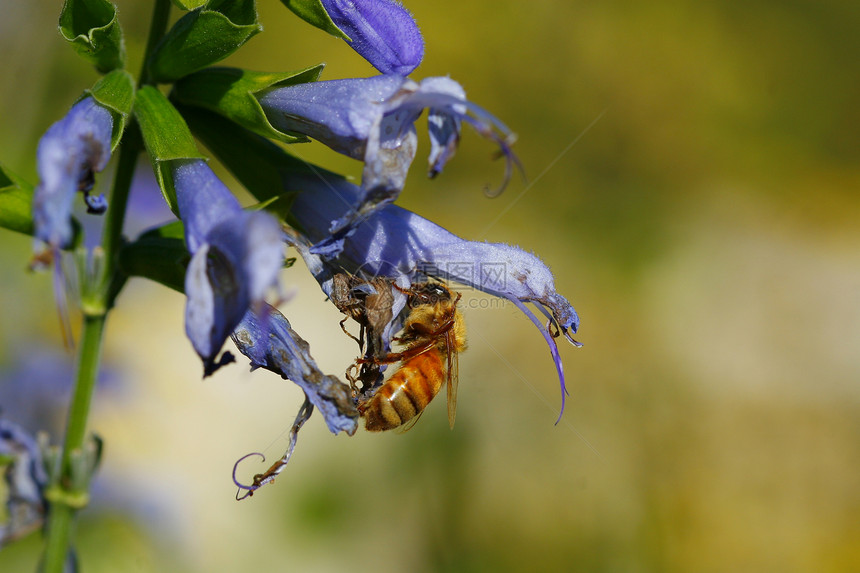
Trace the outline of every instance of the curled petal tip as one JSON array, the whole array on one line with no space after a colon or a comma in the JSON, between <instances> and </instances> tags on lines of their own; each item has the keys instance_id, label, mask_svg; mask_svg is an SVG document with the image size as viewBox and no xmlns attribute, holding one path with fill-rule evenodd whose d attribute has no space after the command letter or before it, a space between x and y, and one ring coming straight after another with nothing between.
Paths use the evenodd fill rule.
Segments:
<instances>
[{"instance_id":1,"label":"curled petal tip","mask_svg":"<svg viewBox=\"0 0 860 573\"><path fill-rule=\"evenodd\" d=\"M565 330L564 334L567 340L571 343L576 347L579 348L583 347L583 343L580 342L572 338L572 336L566 331Z\"/></svg>"},{"instance_id":2,"label":"curled petal tip","mask_svg":"<svg viewBox=\"0 0 860 573\"><path fill-rule=\"evenodd\" d=\"M518 157L514 152L511 147L513 143L510 138L500 139L491 138L498 144L499 148L494 158L504 157L505 161L505 170L502 183L498 186L493 188L488 185L484 187L484 194L489 198L494 198L500 196L507 187L513 177L514 170L519 171L525 181L525 171L523 166Z\"/></svg>"},{"instance_id":3,"label":"curled petal tip","mask_svg":"<svg viewBox=\"0 0 860 573\"><path fill-rule=\"evenodd\" d=\"M564 410L565 403L565 399L568 394L566 386L563 365L555 340L549 331L524 303L517 298L512 296L506 297L527 316L539 330L547 343L556 368L561 390L562 405L559 420L560 420Z\"/></svg>"},{"instance_id":4,"label":"curled petal tip","mask_svg":"<svg viewBox=\"0 0 860 573\"><path fill-rule=\"evenodd\" d=\"M239 501L252 496L253 494L260 486L255 482L250 485L241 484L236 476L236 472L239 465L242 462L246 459L253 456L259 456L262 462L265 462L265 457L262 453L256 452L252 452L245 455L235 462L232 474L232 478L234 483L239 489L236 496L236 500ZM239 494L243 489L247 492L239 498Z\"/></svg>"}]
</instances>

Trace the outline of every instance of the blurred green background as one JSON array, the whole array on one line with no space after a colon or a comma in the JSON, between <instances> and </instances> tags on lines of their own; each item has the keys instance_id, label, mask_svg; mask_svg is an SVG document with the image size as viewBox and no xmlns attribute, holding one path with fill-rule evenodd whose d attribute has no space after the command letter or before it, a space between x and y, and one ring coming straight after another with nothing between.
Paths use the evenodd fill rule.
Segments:
<instances>
[{"instance_id":1,"label":"blurred green background","mask_svg":"<svg viewBox=\"0 0 860 573\"><path fill-rule=\"evenodd\" d=\"M331 436L317 414L302 431L292 463L276 482L239 504L229 475L235 459L254 450L278 458L302 398L297 387L275 376L234 365L201 382L200 365L183 333L183 298L154 284L132 281L109 322L104 363L118 380L96 395L90 427L106 439L104 465L76 533L84 571L776 571L860 571L860 195L860 5L856 1L652 2L407 0L425 36L427 56L413 78L450 74L482 105L514 129L529 182L515 180L501 197L487 200L480 190L501 178L502 165L490 161L491 146L467 130L459 154L436 181L425 179L426 137L400 202L469 239L509 242L539 254L555 271L557 287L580 311L583 348L561 347L571 394L562 422L553 427L560 404L558 384L545 344L528 320L508 304L465 293L470 349L461 357L458 426L450 432L440 399L408 434ZM1 0L0 5L0 161L34 182L37 139L97 77L56 34L60 2ZM32 240L0 230L0 372L13 372L27 355L62 351L49 276L26 273ZM295 69L325 61L324 79L373 75L373 69L341 43L295 18L277 0L260 0L258 8L266 30L225 63L268 71ZM337 325L339 317L301 267L283 276L297 296L282 308L326 372L341 374L356 351ZM133 72L139 69L151 3L118 1ZM41 546L37 534L0 552L0 571L32 571ZM296 149L306 158L358 177L360 164L312 143ZM239 470L247 477L260 469L251 461Z\"/></svg>"}]
</instances>

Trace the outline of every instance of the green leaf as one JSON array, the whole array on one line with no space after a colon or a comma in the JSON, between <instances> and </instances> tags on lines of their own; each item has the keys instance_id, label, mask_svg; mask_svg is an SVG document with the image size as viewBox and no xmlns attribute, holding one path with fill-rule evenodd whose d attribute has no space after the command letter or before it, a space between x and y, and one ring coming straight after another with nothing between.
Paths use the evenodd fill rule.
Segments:
<instances>
[{"instance_id":1,"label":"green leaf","mask_svg":"<svg viewBox=\"0 0 860 573\"><path fill-rule=\"evenodd\" d=\"M216 112L263 136L288 143L308 141L307 136L282 132L271 125L255 95L271 88L316 81L324 66L320 64L300 71L280 73L255 72L233 68L212 68L201 71L185 78L176 84L171 94L173 100L186 104L205 108Z\"/></svg>"},{"instance_id":2,"label":"green leaf","mask_svg":"<svg viewBox=\"0 0 860 573\"><path fill-rule=\"evenodd\" d=\"M198 8L202 6L206 3L206 0L172 0L172 3L178 8L186 11L191 10Z\"/></svg>"},{"instance_id":3,"label":"green leaf","mask_svg":"<svg viewBox=\"0 0 860 573\"><path fill-rule=\"evenodd\" d=\"M284 184L286 174L298 174L321 175L327 178L341 178L341 176L306 162L291 155L274 143L218 115L203 109L183 106L179 108L194 133L198 138L257 200L265 203L277 199L281 200L267 209L284 221L283 205L284 196L301 189L287 189Z\"/></svg>"},{"instance_id":4,"label":"green leaf","mask_svg":"<svg viewBox=\"0 0 860 573\"><path fill-rule=\"evenodd\" d=\"M32 207L34 186L24 180L0 164L0 227L28 235L33 236L34 232L34 225L32 215ZM83 237L80 223L72 217L73 238L68 248L72 249L81 243Z\"/></svg>"},{"instance_id":5,"label":"green leaf","mask_svg":"<svg viewBox=\"0 0 860 573\"><path fill-rule=\"evenodd\" d=\"M141 128L147 148L154 161L165 161L177 159L202 158L197 149L193 138L185 122L180 114L165 96L157 89L151 86L145 86L138 91L135 102L134 111Z\"/></svg>"},{"instance_id":6,"label":"green leaf","mask_svg":"<svg viewBox=\"0 0 860 573\"><path fill-rule=\"evenodd\" d=\"M119 270L129 276L137 276L151 279L179 292L184 292L184 285L186 270L190 257L184 242L184 228L181 221L176 221L144 233L135 241L123 246L119 254Z\"/></svg>"},{"instance_id":7,"label":"green leaf","mask_svg":"<svg viewBox=\"0 0 860 573\"><path fill-rule=\"evenodd\" d=\"M86 93L93 97L97 102L109 110L113 116L114 122L110 148L115 149L121 138L132 110L134 99L134 80L130 74L123 70L115 70L105 76L90 89Z\"/></svg>"},{"instance_id":8,"label":"green leaf","mask_svg":"<svg viewBox=\"0 0 860 573\"><path fill-rule=\"evenodd\" d=\"M320 0L281 0L284 5L305 21L322 30L334 36L350 41L350 38L341 30L336 26L323 6Z\"/></svg>"},{"instance_id":9,"label":"green leaf","mask_svg":"<svg viewBox=\"0 0 860 573\"><path fill-rule=\"evenodd\" d=\"M13 174L0 163L0 226L14 231L32 236L34 232L32 213L33 186Z\"/></svg>"},{"instance_id":10,"label":"green leaf","mask_svg":"<svg viewBox=\"0 0 860 573\"><path fill-rule=\"evenodd\" d=\"M205 159L199 152L189 129L181 115L162 93L152 86L145 86L138 91L135 100L134 113L139 125L163 195L174 214L179 214L170 166L171 161L194 159Z\"/></svg>"},{"instance_id":11,"label":"green leaf","mask_svg":"<svg viewBox=\"0 0 860 573\"><path fill-rule=\"evenodd\" d=\"M280 221L284 222L288 220L291 207L297 194L296 192L287 192L267 200L248 207L248 211L265 211L274 216Z\"/></svg>"},{"instance_id":12,"label":"green leaf","mask_svg":"<svg viewBox=\"0 0 860 573\"><path fill-rule=\"evenodd\" d=\"M150 77L159 82L171 82L219 61L233 53L252 37L262 30L262 26L258 23L256 8L254 0L210 0L206 5L187 14L178 20L157 46L149 62Z\"/></svg>"},{"instance_id":13,"label":"green leaf","mask_svg":"<svg viewBox=\"0 0 860 573\"><path fill-rule=\"evenodd\" d=\"M125 49L122 31L118 20L116 7L107 0L66 0L62 9L59 21L60 32L65 39L70 42L77 52L95 66L98 71L105 73L124 66L125 58Z\"/></svg>"}]
</instances>

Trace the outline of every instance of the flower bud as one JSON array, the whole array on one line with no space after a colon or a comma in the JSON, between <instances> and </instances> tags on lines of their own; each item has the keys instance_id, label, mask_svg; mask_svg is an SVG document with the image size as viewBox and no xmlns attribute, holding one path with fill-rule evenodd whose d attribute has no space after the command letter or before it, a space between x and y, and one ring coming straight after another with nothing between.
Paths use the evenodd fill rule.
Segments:
<instances>
[{"instance_id":1,"label":"flower bud","mask_svg":"<svg viewBox=\"0 0 860 573\"><path fill-rule=\"evenodd\" d=\"M424 49L423 39L417 25L409 12L402 5L392 0L322 0L322 4L335 24L351 39L350 46L383 74L409 75L422 61Z\"/></svg>"}]
</instances>

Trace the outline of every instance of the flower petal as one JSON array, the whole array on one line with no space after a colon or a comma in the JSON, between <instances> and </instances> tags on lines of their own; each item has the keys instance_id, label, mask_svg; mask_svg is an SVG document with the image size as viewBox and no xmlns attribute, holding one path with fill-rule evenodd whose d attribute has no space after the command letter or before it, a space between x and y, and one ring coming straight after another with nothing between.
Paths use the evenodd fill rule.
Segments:
<instances>
[{"instance_id":1,"label":"flower petal","mask_svg":"<svg viewBox=\"0 0 860 573\"><path fill-rule=\"evenodd\" d=\"M423 58L424 45L420 30L408 10L398 3L391 0L322 0L323 5L334 23L351 38L350 46L383 74L395 74L406 76L420 64Z\"/></svg>"},{"instance_id":2,"label":"flower petal","mask_svg":"<svg viewBox=\"0 0 860 573\"><path fill-rule=\"evenodd\" d=\"M186 243L190 252L195 253L211 229L226 219L242 211L238 201L202 159L177 160L172 167L173 182L176 190L179 213L185 227Z\"/></svg>"},{"instance_id":3,"label":"flower petal","mask_svg":"<svg viewBox=\"0 0 860 573\"><path fill-rule=\"evenodd\" d=\"M0 458L7 460L3 474L5 485L5 507L6 519L0 525L0 548L9 543L33 531L41 525L47 511L47 503L44 496L44 489L47 485L48 479L44 469L43 459L36 440L20 426L4 419L0 419Z\"/></svg>"},{"instance_id":4,"label":"flower petal","mask_svg":"<svg viewBox=\"0 0 860 573\"><path fill-rule=\"evenodd\" d=\"M369 78L323 81L274 88L257 97L267 118L278 130L302 133L319 141L339 152L365 162L362 185L366 189L384 188L396 195L402 188L406 172L414 156L415 134L414 123L425 109L429 109L431 146L430 161L430 176L436 176L453 155L459 141L461 120L465 120L480 134L496 143L508 162L505 184L513 167L519 164L509 146L515 137L504 124L479 106L467 100L463 89L457 82L445 77L426 78L420 84L395 74Z\"/></svg>"},{"instance_id":5,"label":"flower petal","mask_svg":"<svg viewBox=\"0 0 860 573\"><path fill-rule=\"evenodd\" d=\"M186 273L185 290L187 296L185 316L186 333L198 355L207 363L213 361L232 329L231 321L234 325L247 310L249 299L232 261L226 260L222 253L215 251L210 255L208 244L203 244L192 257Z\"/></svg>"},{"instance_id":6,"label":"flower petal","mask_svg":"<svg viewBox=\"0 0 860 573\"><path fill-rule=\"evenodd\" d=\"M187 270L185 288L187 297L186 316L186 331L195 349L208 365L216 357L227 337L249 308L262 302L267 289L276 283L283 261L280 227L275 219L263 212L246 213L241 211L233 217L216 226L206 237L206 241L194 254Z\"/></svg>"},{"instance_id":7,"label":"flower petal","mask_svg":"<svg viewBox=\"0 0 860 573\"><path fill-rule=\"evenodd\" d=\"M429 167L428 176L432 178L439 174L449 159L453 157L459 144L461 129L461 117L467 113L464 105L455 104L454 113L448 113L443 109L432 108L428 110L428 131L431 143L431 151L428 158ZM465 92L460 85L452 81L453 86L448 88L456 91L454 97L461 100L466 101ZM429 81L436 78L427 78L422 84L422 88L428 85ZM448 78L438 78L443 80Z\"/></svg>"},{"instance_id":8,"label":"flower petal","mask_svg":"<svg viewBox=\"0 0 860 573\"><path fill-rule=\"evenodd\" d=\"M453 155L459 142L461 121L465 120L483 136L495 142L507 160L504 187L518 161L509 146L513 136L506 126L480 107L466 100L463 88L451 79L439 77L425 79L420 84L398 76L381 76L373 78L329 81L274 88L260 97L260 102L270 122L278 129L303 133L320 141L335 150L365 162L362 178L362 193L351 208L329 222L328 229L330 235L313 248L314 252L334 257L338 252L342 237L352 232L352 227L397 198L402 189L416 150L417 135L414 124L424 109L429 109L431 146L430 159L430 175L435 177Z\"/></svg>"},{"instance_id":9,"label":"flower petal","mask_svg":"<svg viewBox=\"0 0 860 573\"><path fill-rule=\"evenodd\" d=\"M276 309L267 305L261 317L250 311L246 314L231 336L238 349L251 360L252 369L261 367L276 373L300 386L312 403L322 414L330 431L336 434L342 430L351 436L355 432L359 415L352 398L350 388L336 377L322 374L310 354L309 345L292 329L288 320Z\"/></svg>"},{"instance_id":10,"label":"flower petal","mask_svg":"<svg viewBox=\"0 0 860 573\"><path fill-rule=\"evenodd\" d=\"M291 85L270 90L257 97L269 122L277 129L305 134L344 154L356 159L363 159L366 145L371 129L378 123L385 110L383 104L407 83L415 83L394 74L369 78L334 80Z\"/></svg>"},{"instance_id":11,"label":"flower petal","mask_svg":"<svg viewBox=\"0 0 860 573\"><path fill-rule=\"evenodd\" d=\"M82 190L87 194L92 187L93 173L103 170L110 158L113 117L108 109L100 105L91 97L86 97L73 106L65 117L51 126L40 140L37 155L37 166L40 182L34 193L33 204L35 236L55 248L67 247L72 237L71 215L73 201L76 191ZM91 199L98 209L105 200L101 199Z\"/></svg>"},{"instance_id":12,"label":"flower petal","mask_svg":"<svg viewBox=\"0 0 860 573\"><path fill-rule=\"evenodd\" d=\"M206 375L216 370L215 358L226 339L250 308L260 306L269 287L276 284L283 262L283 247L280 226L274 218L265 212L244 212L236 199L202 160L190 160L175 163L173 175L179 209L185 225L186 242L192 255L186 274L186 333L203 362Z\"/></svg>"},{"instance_id":13,"label":"flower petal","mask_svg":"<svg viewBox=\"0 0 860 573\"><path fill-rule=\"evenodd\" d=\"M504 123L476 104L466 99L465 92L460 84L447 77L431 77L423 79L414 92L403 96L399 103L401 107L417 110L428 109L428 122L431 145L428 175L432 178L439 174L446 163L454 154L459 142L461 121L466 121L481 136L492 141L498 145L500 154L506 158L506 169L502 184L495 191L488 191L487 195L494 196L500 194L508 183L515 167L522 171L522 166L510 147L516 138Z\"/></svg>"},{"instance_id":14,"label":"flower petal","mask_svg":"<svg viewBox=\"0 0 860 573\"><path fill-rule=\"evenodd\" d=\"M550 320L550 324L575 344L570 334L578 329L579 319L577 313L567 300L556 291L552 271L536 256L512 245L464 240L419 215L395 205L387 205L338 238L342 253L334 259L321 256L315 264L328 263L332 268L355 273L360 272L366 276L407 277L414 281L430 276L445 278L512 301L533 321L547 341L558 371L562 392L566 394L563 371L553 335L522 303L535 303ZM327 222L345 208L353 208L363 194L361 189L345 181L332 181L304 175L286 183L290 189L306 189L297 195L290 212L307 233L307 239L318 244L328 239ZM325 274L319 272L315 274L324 290L329 295L331 273Z\"/></svg>"}]
</instances>

